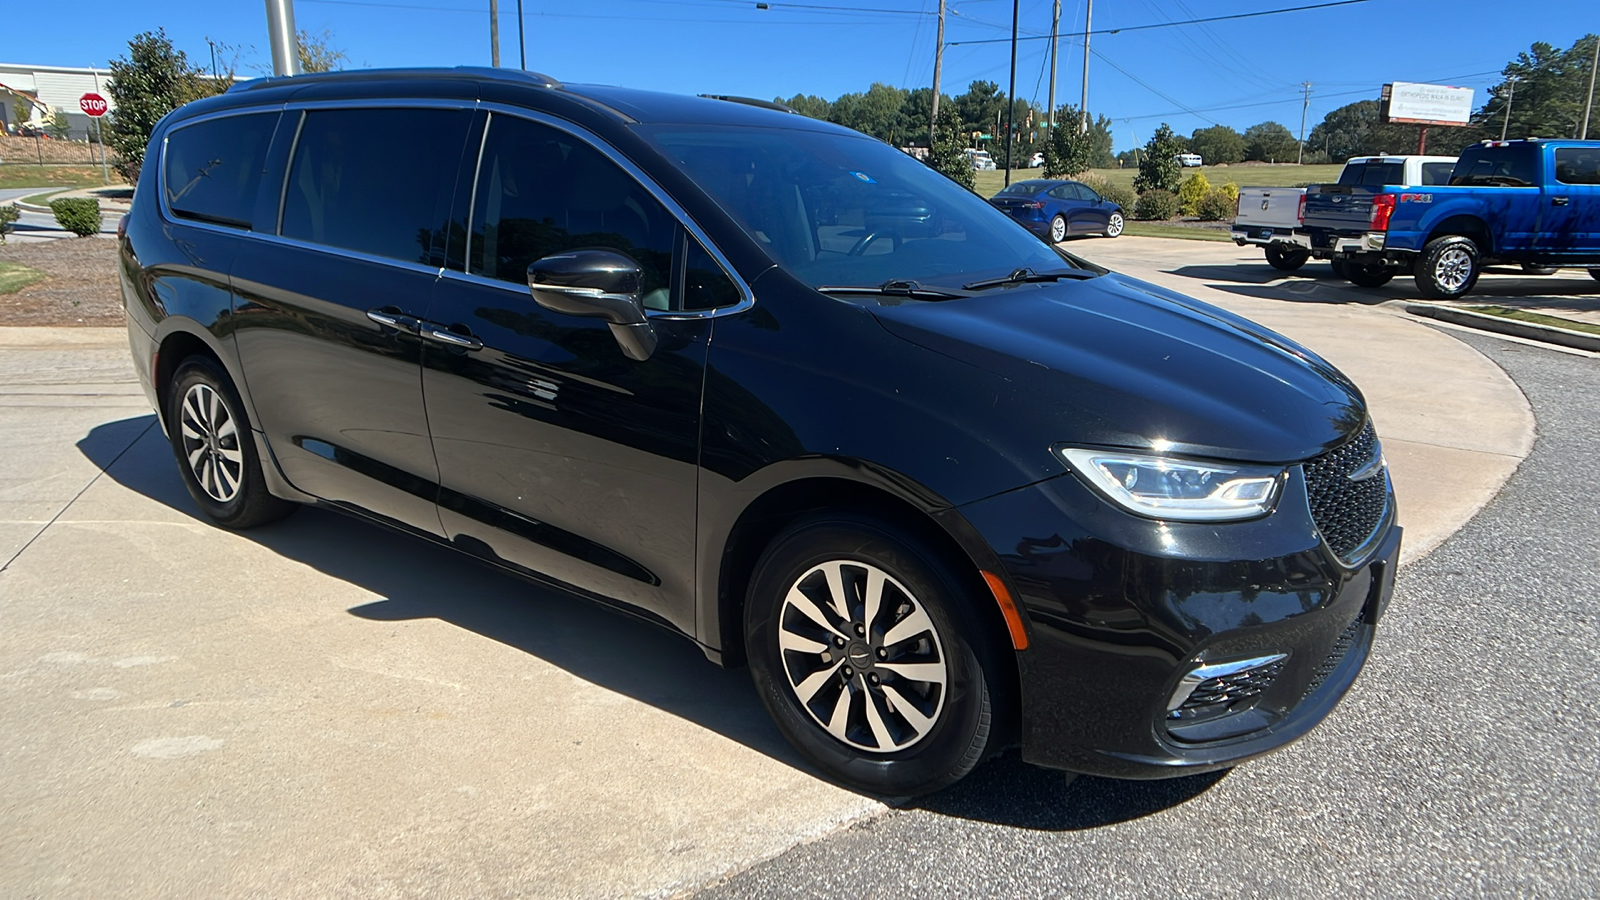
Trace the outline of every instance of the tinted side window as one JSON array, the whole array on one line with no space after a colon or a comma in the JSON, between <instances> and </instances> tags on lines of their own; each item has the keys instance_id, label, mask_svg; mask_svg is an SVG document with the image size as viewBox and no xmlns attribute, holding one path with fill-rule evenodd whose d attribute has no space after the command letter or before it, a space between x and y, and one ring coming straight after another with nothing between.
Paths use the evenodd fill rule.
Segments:
<instances>
[{"instance_id":1,"label":"tinted side window","mask_svg":"<svg viewBox=\"0 0 1600 900\"><path fill-rule=\"evenodd\" d=\"M605 248L622 252L639 263L644 272L645 306L652 309L668 310L677 220L627 173L594 148L561 131L526 119L497 115L492 117L477 179L468 270L473 274L524 284L528 265L542 257L572 249Z\"/></svg>"},{"instance_id":2,"label":"tinted side window","mask_svg":"<svg viewBox=\"0 0 1600 900\"><path fill-rule=\"evenodd\" d=\"M1466 185L1524 187L1537 187L1542 180L1539 156L1540 146L1529 144L1518 144L1504 147L1470 147L1464 151L1453 170L1450 185Z\"/></svg>"},{"instance_id":3,"label":"tinted side window","mask_svg":"<svg viewBox=\"0 0 1600 900\"><path fill-rule=\"evenodd\" d=\"M1600 185L1600 148L1559 148L1554 151L1556 176L1558 181L1567 184Z\"/></svg>"},{"instance_id":4,"label":"tinted side window","mask_svg":"<svg viewBox=\"0 0 1600 900\"><path fill-rule=\"evenodd\" d=\"M249 229L262 176L263 163L280 113L275 112L221 117L174 129L167 137L163 160L164 189L169 210L177 217L235 227Z\"/></svg>"},{"instance_id":5,"label":"tinted side window","mask_svg":"<svg viewBox=\"0 0 1600 900\"><path fill-rule=\"evenodd\" d=\"M1422 164L1422 185L1447 185L1455 163L1447 162L1435 162Z\"/></svg>"},{"instance_id":6,"label":"tinted side window","mask_svg":"<svg viewBox=\"0 0 1600 900\"><path fill-rule=\"evenodd\" d=\"M704 310L733 305L741 301L741 296L737 287L705 248L694 237L688 236L684 267L685 273L682 308L686 310Z\"/></svg>"},{"instance_id":7,"label":"tinted side window","mask_svg":"<svg viewBox=\"0 0 1600 900\"><path fill-rule=\"evenodd\" d=\"M440 203L453 185L469 120L467 111L422 109L309 110L302 126L289 173L283 208L282 236L402 260L428 263L433 238L445 216Z\"/></svg>"}]
</instances>

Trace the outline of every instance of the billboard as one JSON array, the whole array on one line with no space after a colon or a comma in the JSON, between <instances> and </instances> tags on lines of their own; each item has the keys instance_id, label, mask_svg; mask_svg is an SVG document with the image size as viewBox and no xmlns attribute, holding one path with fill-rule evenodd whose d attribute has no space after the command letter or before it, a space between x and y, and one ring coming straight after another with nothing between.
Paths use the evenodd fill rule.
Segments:
<instances>
[{"instance_id":1,"label":"billboard","mask_svg":"<svg viewBox=\"0 0 1600 900\"><path fill-rule=\"evenodd\" d=\"M1393 123L1432 125L1467 125L1471 117L1474 89L1414 83L1396 82L1383 86L1380 103L1382 120Z\"/></svg>"}]
</instances>

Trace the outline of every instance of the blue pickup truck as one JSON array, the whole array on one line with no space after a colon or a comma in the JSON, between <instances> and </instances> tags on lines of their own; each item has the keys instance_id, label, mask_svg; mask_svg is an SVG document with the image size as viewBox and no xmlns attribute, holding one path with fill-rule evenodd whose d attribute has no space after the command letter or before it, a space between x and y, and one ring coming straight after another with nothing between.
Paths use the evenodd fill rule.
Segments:
<instances>
[{"instance_id":1,"label":"blue pickup truck","mask_svg":"<svg viewBox=\"0 0 1600 900\"><path fill-rule=\"evenodd\" d=\"M1464 149L1446 185L1410 186L1317 185L1307 189L1303 228L1314 256L1331 260L1337 274L1364 288L1381 286L1398 274L1411 273L1424 297L1455 298L1471 290L1485 265L1507 263L1544 274L1556 267L1585 267L1600 281L1600 141L1530 139L1482 142Z\"/></svg>"}]
</instances>

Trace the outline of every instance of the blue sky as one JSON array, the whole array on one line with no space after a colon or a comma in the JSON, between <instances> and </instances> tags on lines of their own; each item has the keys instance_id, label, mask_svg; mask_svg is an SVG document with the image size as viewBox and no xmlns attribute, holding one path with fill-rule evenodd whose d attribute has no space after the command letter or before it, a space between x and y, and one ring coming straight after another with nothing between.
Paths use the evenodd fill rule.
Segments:
<instances>
[{"instance_id":1,"label":"blue sky","mask_svg":"<svg viewBox=\"0 0 1600 900\"><path fill-rule=\"evenodd\" d=\"M1090 69L1090 110L1111 117L1117 150L1144 140L1162 120L1183 134L1218 122L1242 129L1270 118L1298 131L1303 80L1313 82L1307 129L1338 105L1376 96L1383 81L1421 81L1477 88L1477 105L1505 63L1539 39L1565 48L1587 31L1600 31L1600 6L1592 0L1522 0L1508 16L1505 0L1455 0L1449 3L1369 0L1354 5L1211 24L1093 36ZM729 93L765 98L802 92L833 98L880 81L906 88L931 85L937 0L772 0L764 11L748 0L523 0L529 67L566 81L610 83L682 93ZM53 0L6 4L5 33L30 39L7 41L0 61L55 65L99 65L126 52L126 41L139 31L161 27L194 61L209 63L208 39L242 47L240 70L247 73L269 64L264 0ZM489 64L488 0L295 0L296 25L311 32L329 30L355 66ZM942 89L956 96L975 78L1007 85L1009 45L959 42L1008 37L1012 4L1006 0L949 0ZM1100 0L1093 23L1095 30L1304 5L1317 0ZM1019 44L1016 94L1045 103L1047 40ZM1077 102L1081 92L1082 46L1075 38L1060 41L1057 102ZM500 0L502 65L518 65L516 0ZM1020 0L1023 33L1048 33L1051 0ZM1063 31L1082 31L1084 0L1061 0Z\"/></svg>"}]
</instances>

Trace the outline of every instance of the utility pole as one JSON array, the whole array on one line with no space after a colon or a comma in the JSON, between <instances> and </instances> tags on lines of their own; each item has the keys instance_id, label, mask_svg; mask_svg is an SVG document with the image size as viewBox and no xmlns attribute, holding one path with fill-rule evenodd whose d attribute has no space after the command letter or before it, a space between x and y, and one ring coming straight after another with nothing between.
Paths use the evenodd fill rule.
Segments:
<instances>
[{"instance_id":1,"label":"utility pole","mask_svg":"<svg viewBox=\"0 0 1600 900\"><path fill-rule=\"evenodd\" d=\"M1085 26L1084 43L1083 66L1080 133L1086 134L1088 130L1088 95L1089 73L1090 43L1090 33L1092 29L1092 16L1093 0L1087 0L1086 22Z\"/></svg>"},{"instance_id":2,"label":"utility pole","mask_svg":"<svg viewBox=\"0 0 1600 900\"><path fill-rule=\"evenodd\" d=\"M1013 0L1013 14L1010 67L1010 77L1007 95L1006 126L1005 172L1004 185L1009 186L1011 182L1012 152L1015 99L1015 81L1019 7L1020 0Z\"/></svg>"},{"instance_id":3,"label":"utility pole","mask_svg":"<svg viewBox=\"0 0 1600 900\"><path fill-rule=\"evenodd\" d=\"M1050 68L1048 96L1047 125L1047 135L1053 135L1055 127L1058 41L1058 32L1060 16L1060 0L1054 0L1049 52Z\"/></svg>"},{"instance_id":4,"label":"utility pole","mask_svg":"<svg viewBox=\"0 0 1600 900\"><path fill-rule=\"evenodd\" d=\"M1500 136L1500 140L1505 141L1509 124L1509 120L1515 87L1520 77L1514 75L1509 78L1509 85L1508 94L1505 111L1505 115Z\"/></svg>"},{"instance_id":5,"label":"utility pole","mask_svg":"<svg viewBox=\"0 0 1600 900\"><path fill-rule=\"evenodd\" d=\"M520 66L523 71L527 70L524 25L523 8L523 0L517 0L518 33L520 61Z\"/></svg>"},{"instance_id":6,"label":"utility pole","mask_svg":"<svg viewBox=\"0 0 1600 900\"><path fill-rule=\"evenodd\" d=\"M1591 110L1594 98L1596 83L1596 71L1600 66L1600 36L1597 35L1592 59L1588 94L1586 98L1581 134L1580 139L1587 140L1589 127Z\"/></svg>"},{"instance_id":7,"label":"utility pole","mask_svg":"<svg viewBox=\"0 0 1600 900\"><path fill-rule=\"evenodd\" d=\"M1309 94L1311 86L1311 82L1303 82L1302 85L1305 91L1303 104L1299 143L1299 154L1297 158L1297 164L1303 164L1306 119L1309 103Z\"/></svg>"},{"instance_id":8,"label":"utility pole","mask_svg":"<svg viewBox=\"0 0 1600 900\"><path fill-rule=\"evenodd\" d=\"M498 0L489 0L490 19L491 63L493 67L500 67L499 27L498 16Z\"/></svg>"},{"instance_id":9,"label":"utility pole","mask_svg":"<svg viewBox=\"0 0 1600 900\"><path fill-rule=\"evenodd\" d=\"M299 55L292 0L266 0L269 35L274 76L290 76L300 74Z\"/></svg>"},{"instance_id":10,"label":"utility pole","mask_svg":"<svg viewBox=\"0 0 1600 900\"><path fill-rule=\"evenodd\" d=\"M933 77L929 140L930 159L932 153L937 124L941 85L942 52L944 45L944 33L946 4L945 0L940 0L939 6L935 56Z\"/></svg>"}]
</instances>

